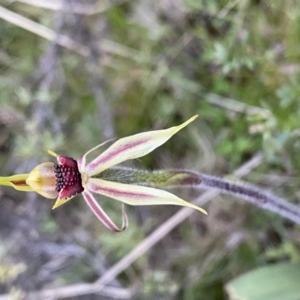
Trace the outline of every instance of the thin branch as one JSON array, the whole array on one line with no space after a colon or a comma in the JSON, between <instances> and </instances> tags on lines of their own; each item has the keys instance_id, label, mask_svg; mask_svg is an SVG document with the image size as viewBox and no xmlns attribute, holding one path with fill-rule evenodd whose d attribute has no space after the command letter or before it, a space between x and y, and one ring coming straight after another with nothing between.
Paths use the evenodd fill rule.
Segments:
<instances>
[{"instance_id":1,"label":"thin branch","mask_svg":"<svg viewBox=\"0 0 300 300\"><path fill-rule=\"evenodd\" d=\"M58 289L54 289L44 290L40 292L31 292L25 295L25 299L36 299L51 300L76 297L83 295L92 294L96 294L114 299L132 299L132 291L129 289L125 289L113 287L104 287L100 290L93 284L77 284L75 285L71 285ZM12 299L10 295L6 294L0 296L0 300L7 300Z\"/></svg>"},{"instance_id":2,"label":"thin branch","mask_svg":"<svg viewBox=\"0 0 300 300\"><path fill-rule=\"evenodd\" d=\"M257 114L258 114L265 117L266 118L270 117L270 112L266 109L260 107L249 105L243 102L233 99L220 96L219 95L210 93L206 95L206 101L210 103L238 113Z\"/></svg>"},{"instance_id":3,"label":"thin branch","mask_svg":"<svg viewBox=\"0 0 300 300\"><path fill-rule=\"evenodd\" d=\"M50 41L56 40L57 44L86 57L89 53L89 48L78 43L66 36L62 34L58 35L52 30L38 23L31 21L31 20L0 6L0 18L1 18L9 22L29 31L42 37Z\"/></svg>"},{"instance_id":4,"label":"thin branch","mask_svg":"<svg viewBox=\"0 0 300 300\"><path fill-rule=\"evenodd\" d=\"M84 29L88 34L90 42L89 43L91 51L90 56L88 62L88 71L90 75L91 79L91 85L97 106L96 117L97 122L100 128L102 129L103 139L106 140L110 139L115 136L115 127L112 107L111 106L111 101L108 101L104 93L105 81L103 74L103 70L99 66L98 62L101 61L101 57L103 56L103 52L99 46L105 34L106 21L103 17L102 26L98 26L98 31L96 34L89 31L88 26L86 25ZM88 22L84 22L85 25Z\"/></svg>"},{"instance_id":5,"label":"thin branch","mask_svg":"<svg viewBox=\"0 0 300 300\"><path fill-rule=\"evenodd\" d=\"M90 52L89 48L77 42L65 35L60 34L58 37L54 31L42 25L0 6L0 18L1 18L13 24L31 32L46 39L50 41L56 40L57 44L65 48L83 56L86 57L88 56ZM127 47L115 42L107 40L102 40L100 45L101 51L129 58L136 60L137 55L137 51L133 49Z\"/></svg>"},{"instance_id":6,"label":"thin branch","mask_svg":"<svg viewBox=\"0 0 300 300\"><path fill-rule=\"evenodd\" d=\"M93 15L104 12L110 9L115 6L120 5L128 0L106 1L101 1L97 4L75 3L72 4L72 10L70 11L64 7L63 2L62 0L51 1L47 0L14 0L17 2L21 2L30 5L47 9L54 10L61 10L65 12L69 12L77 14L89 15Z\"/></svg>"}]
</instances>

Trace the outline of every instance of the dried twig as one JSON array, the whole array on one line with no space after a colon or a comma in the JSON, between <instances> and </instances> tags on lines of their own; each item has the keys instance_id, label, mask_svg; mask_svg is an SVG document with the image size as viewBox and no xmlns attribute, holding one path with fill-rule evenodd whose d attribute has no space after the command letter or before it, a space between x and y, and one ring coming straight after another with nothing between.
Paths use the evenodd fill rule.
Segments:
<instances>
[{"instance_id":1,"label":"dried twig","mask_svg":"<svg viewBox=\"0 0 300 300\"><path fill-rule=\"evenodd\" d=\"M5 8L0 6L0 18L1 18L24 29L29 31L50 41L56 40L58 45L70 50L83 56L86 57L88 56L90 52L89 48L77 42L65 35L60 34L58 35L52 30L42 25L11 11ZM102 40L100 45L101 51L126 57L135 60L137 56L135 50L122 45L112 41L106 40Z\"/></svg>"},{"instance_id":2,"label":"dried twig","mask_svg":"<svg viewBox=\"0 0 300 300\"><path fill-rule=\"evenodd\" d=\"M224 97L214 94L207 94L206 96L206 100L210 103L224 108L234 112L240 113L255 114L259 114L267 118L270 116L270 112L266 109L260 107L249 105L243 102L233 99Z\"/></svg>"},{"instance_id":3,"label":"dried twig","mask_svg":"<svg viewBox=\"0 0 300 300\"><path fill-rule=\"evenodd\" d=\"M5 8L0 6L0 18L1 18L9 22L29 31L51 41L56 40L58 44L81 55L86 56L88 55L89 51L88 47L86 47L76 42L68 37L64 35L58 35L52 30L38 23L31 21L31 20L11 11Z\"/></svg>"},{"instance_id":4,"label":"dried twig","mask_svg":"<svg viewBox=\"0 0 300 300\"><path fill-rule=\"evenodd\" d=\"M102 1L99 1L101 2L95 4L77 3L72 3L71 10L71 11L63 5L63 1L61 0L50 0L52 1L46 0L14 0L17 2L21 2L30 5L43 8L58 11L56 10L61 10L65 12L69 12L77 14L89 15L93 15L104 12L115 6L119 5L129 0Z\"/></svg>"},{"instance_id":5,"label":"dried twig","mask_svg":"<svg viewBox=\"0 0 300 300\"><path fill-rule=\"evenodd\" d=\"M93 284L77 284L75 285L71 285L63 288L55 289L44 290L40 292L34 292L28 293L25 297L25 299L36 299L51 300L67 298L75 297L83 295L92 294L97 294L103 296L109 297L113 299L131 299L132 295L132 291L129 289L125 289L113 287L104 287L100 290ZM0 296L0 300L7 300L11 299L10 294Z\"/></svg>"}]
</instances>

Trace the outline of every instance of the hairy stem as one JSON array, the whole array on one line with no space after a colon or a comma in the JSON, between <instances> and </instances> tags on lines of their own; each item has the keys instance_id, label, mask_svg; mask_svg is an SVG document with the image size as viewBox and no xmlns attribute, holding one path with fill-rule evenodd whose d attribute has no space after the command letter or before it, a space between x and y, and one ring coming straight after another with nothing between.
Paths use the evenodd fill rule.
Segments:
<instances>
[{"instance_id":1,"label":"hairy stem","mask_svg":"<svg viewBox=\"0 0 300 300\"><path fill-rule=\"evenodd\" d=\"M286 218L300 225L300 207L289 202L267 191L254 186L249 184L236 183L212 176L201 173L198 173L202 180L201 184L197 187L207 189L213 189L225 194L229 194L243 199L259 207L276 213L281 216Z\"/></svg>"}]
</instances>

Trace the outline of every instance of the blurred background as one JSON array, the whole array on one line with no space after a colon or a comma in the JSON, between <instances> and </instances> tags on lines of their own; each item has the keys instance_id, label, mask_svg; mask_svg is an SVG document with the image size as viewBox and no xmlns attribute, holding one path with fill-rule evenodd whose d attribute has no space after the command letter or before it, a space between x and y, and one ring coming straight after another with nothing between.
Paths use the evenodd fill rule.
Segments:
<instances>
[{"instance_id":1,"label":"blurred background","mask_svg":"<svg viewBox=\"0 0 300 300\"><path fill-rule=\"evenodd\" d=\"M199 118L157 150L143 158L127 165L146 169L185 168L236 180L232 173L260 153L264 156L242 179L269 190L289 201L300 204L299 178L300 160L300 75L300 5L299 1L221 0L130 0L90 1L76 0L0 0L0 174L4 176L28 172L40 162L55 160L47 154L47 149L76 158L94 146L113 137L122 137L148 130L161 129L180 124L196 113ZM127 207L130 225L126 231L118 234L110 232L93 215L80 196L55 211L50 210L54 202L33 193L23 193L0 187L0 299L23 299L27 291L48 291L48 297L33 293L27 299L182 299L186 300L235 299L239 293L246 299L252 299L249 291L269 286L262 280L258 280L254 270L277 266L279 274L300 279L299 268L291 270L289 266L299 262L300 230L296 225L277 216L229 196L216 196L204 205L209 214L205 216L195 212L174 226L141 256L137 250L130 262L107 282L108 287L95 295L93 284L122 260L151 234L157 235L162 225L180 210L177 206ZM121 220L121 204L98 197L102 206L116 223ZM202 195L200 190L186 189L173 192L191 201ZM249 275L243 284L247 287L238 291L236 280L244 274ZM300 299L300 289L292 298L284 294L279 299ZM276 272L267 273L263 279L274 280ZM264 296L255 299L276 299ZM286 294L293 288L286 287Z\"/></svg>"}]
</instances>

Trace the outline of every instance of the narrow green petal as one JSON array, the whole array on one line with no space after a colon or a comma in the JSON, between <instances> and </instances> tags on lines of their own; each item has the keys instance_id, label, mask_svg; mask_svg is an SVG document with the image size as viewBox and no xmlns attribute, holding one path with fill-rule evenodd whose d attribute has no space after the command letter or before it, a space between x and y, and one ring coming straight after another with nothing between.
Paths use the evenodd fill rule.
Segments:
<instances>
[{"instance_id":1,"label":"narrow green petal","mask_svg":"<svg viewBox=\"0 0 300 300\"><path fill-rule=\"evenodd\" d=\"M28 179L29 174L17 174L19 175L15 175L7 177L0 177L0 185L9 186L14 188L19 191L27 191L25 192L33 191L33 190L26 182L27 177Z\"/></svg>"},{"instance_id":2,"label":"narrow green petal","mask_svg":"<svg viewBox=\"0 0 300 300\"><path fill-rule=\"evenodd\" d=\"M175 134L197 118L197 114L181 125L169 128L170 129L151 131L147 132L138 134L120 139L95 159L86 166L86 171L90 177L95 175L113 166L123 162L127 160L134 159L144 156L163 144L171 138Z\"/></svg>"},{"instance_id":3,"label":"narrow green petal","mask_svg":"<svg viewBox=\"0 0 300 300\"><path fill-rule=\"evenodd\" d=\"M89 191L100 194L120 201L127 204L136 206L137 205L175 205L184 206L188 207L193 208L205 214L208 214L205 210L174 195L166 191L142 186L124 184L120 183L112 182L96 178L90 178L86 186Z\"/></svg>"}]
</instances>

